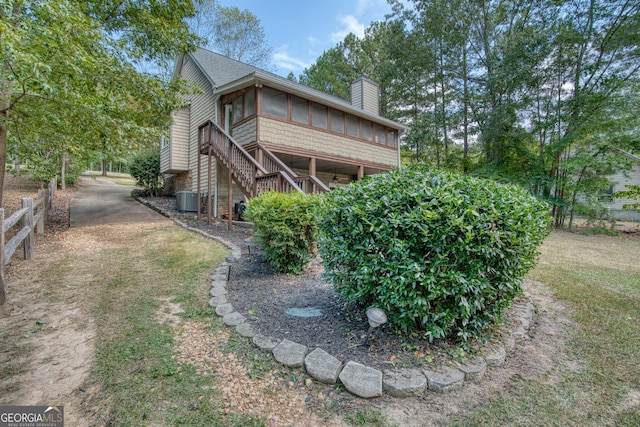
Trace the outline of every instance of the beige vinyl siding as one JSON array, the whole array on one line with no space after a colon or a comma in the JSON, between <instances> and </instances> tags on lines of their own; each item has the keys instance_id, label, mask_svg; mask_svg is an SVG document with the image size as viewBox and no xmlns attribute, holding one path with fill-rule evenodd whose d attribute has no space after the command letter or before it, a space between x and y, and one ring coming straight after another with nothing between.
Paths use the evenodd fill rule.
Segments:
<instances>
[{"instance_id":1,"label":"beige vinyl siding","mask_svg":"<svg viewBox=\"0 0 640 427\"><path fill-rule=\"evenodd\" d=\"M628 184L635 185L640 185L640 165L637 164L633 166L632 170L626 172L626 176L624 172L619 172L609 178L615 183L614 186L613 193L629 190L624 186ZM624 204L636 203L636 200L621 198L614 198L607 206L613 210L622 210Z\"/></svg>"},{"instance_id":2,"label":"beige vinyl siding","mask_svg":"<svg viewBox=\"0 0 640 427\"><path fill-rule=\"evenodd\" d=\"M190 113L188 163L188 168L193 171L191 182L192 191L196 191L197 189L198 135L198 127L207 120L215 121L215 104L216 100L213 93L213 89L210 82L189 56L182 67L182 78L193 83L200 89L200 93L190 95L190 102L191 106ZM201 156L201 163L202 167L201 176L201 182L202 190L205 191L207 184L207 156ZM215 183L216 164L214 160L212 169L213 171L213 179Z\"/></svg>"},{"instance_id":3,"label":"beige vinyl siding","mask_svg":"<svg viewBox=\"0 0 640 427\"><path fill-rule=\"evenodd\" d=\"M239 144L244 145L255 142L256 140L256 118L254 117L242 123L233 126L233 134L232 136Z\"/></svg>"},{"instance_id":4,"label":"beige vinyl siding","mask_svg":"<svg viewBox=\"0 0 640 427\"><path fill-rule=\"evenodd\" d=\"M161 150L161 173L174 173L188 171L189 128L190 122L190 108L187 107L173 112L172 117L173 122L169 130L169 145Z\"/></svg>"},{"instance_id":5,"label":"beige vinyl siding","mask_svg":"<svg viewBox=\"0 0 640 427\"><path fill-rule=\"evenodd\" d=\"M171 173L170 164L171 156L170 158L171 148L171 144L168 145L164 147L161 147L160 154L160 173Z\"/></svg>"},{"instance_id":6,"label":"beige vinyl siding","mask_svg":"<svg viewBox=\"0 0 640 427\"><path fill-rule=\"evenodd\" d=\"M393 168L398 166L398 154L396 150L356 141L352 139L302 126L262 117L260 121L260 137L262 141L297 148L325 153L332 156L384 165Z\"/></svg>"}]
</instances>

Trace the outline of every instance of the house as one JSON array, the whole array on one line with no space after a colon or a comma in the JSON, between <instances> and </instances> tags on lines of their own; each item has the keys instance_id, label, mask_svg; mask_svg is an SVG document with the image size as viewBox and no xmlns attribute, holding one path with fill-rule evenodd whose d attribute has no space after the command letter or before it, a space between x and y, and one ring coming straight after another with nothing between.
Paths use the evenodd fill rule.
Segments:
<instances>
[{"instance_id":1,"label":"house","mask_svg":"<svg viewBox=\"0 0 640 427\"><path fill-rule=\"evenodd\" d=\"M363 177L400 167L400 137L406 127L379 115L379 90L376 84L364 76L352 83L351 102L330 95L249 65L203 49L178 57L174 75L195 84L199 91L188 95L186 108L172 112L173 122L169 130L169 138L161 142L161 171L171 192L194 192L207 200L215 217L232 211L235 204L268 190L318 192L344 185Z\"/></svg>"},{"instance_id":2,"label":"house","mask_svg":"<svg viewBox=\"0 0 640 427\"><path fill-rule=\"evenodd\" d=\"M627 191L626 185L633 185L640 186L640 158L630 153L621 150L617 150L632 163L631 169L617 172L607 177L613 183L606 195L602 200L610 216L618 220L629 221L640 221L640 212L632 210L624 210L622 205L636 203L639 201L633 199L612 197L612 195L618 192Z\"/></svg>"}]
</instances>

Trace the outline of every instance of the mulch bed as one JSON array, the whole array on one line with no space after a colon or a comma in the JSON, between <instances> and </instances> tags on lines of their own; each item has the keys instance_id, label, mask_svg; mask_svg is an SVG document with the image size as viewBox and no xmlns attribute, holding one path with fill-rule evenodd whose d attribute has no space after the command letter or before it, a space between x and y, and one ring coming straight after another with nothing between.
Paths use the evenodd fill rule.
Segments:
<instances>
[{"instance_id":1,"label":"mulch bed","mask_svg":"<svg viewBox=\"0 0 640 427\"><path fill-rule=\"evenodd\" d=\"M351 360L380 369L386 369L395 366L401 367L422 366L433 363L445 363L451 360L446 351L452 344L445 341L433 342L395 334L392 329L384 325L373 330L367 343L363 344L369 328L365 310L341 299L333 290L332 285L323 280L322 275L324 271L319 258L314 259L300 275L289 275L278 273L264 260L261 252L247 244L247 240L252 238L251 224L235 222L232 230L228 230L227 221L218 221L207 224L205 216L197 222L195 213L181 213L175 209L175 198L168 197L146 198L146 200L170 216L180 220L188 225L228 241L242 248L242 257L232 265L227 286L227 299L235 309L251 321L259 333L277 340L287 339L307 346L310 352L319 347L344 362ZM320 310L322 316L305 318L288 315L286 311L294 308L312 308Z\"/></svg>"}]
</instances>

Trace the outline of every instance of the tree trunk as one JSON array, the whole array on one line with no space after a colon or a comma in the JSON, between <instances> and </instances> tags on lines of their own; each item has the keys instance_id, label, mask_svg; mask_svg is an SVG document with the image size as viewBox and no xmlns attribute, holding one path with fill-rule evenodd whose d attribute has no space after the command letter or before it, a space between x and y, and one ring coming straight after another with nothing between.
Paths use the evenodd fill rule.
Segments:
<instances>
[{"instance_id":1,"label":"tree trunk","mask_svg":"<svg viewBox=\"0 0 640 427\"><path fill-rule=\"evenodd\" d=\"M66 166L68 159L68 154L66 150L64 150L63 153L62 157L61 174L61 181L60 185L62 191L66 189Z\"/></svg>"},{"instance_id":2,"label":"tree trunk","mask_svg":"<svg viewBox=\"0 0 640 427\"><path fill-rule=\"evenodd\" d=\"M445 66L444 62L443 43L441 38L440 40L440 56L439 60L440 64L440 79L442 95L442 102L441 106L442 122L443 129L444 147L444 161L446 164L449 150L448 139L447 125L446 114L446 101L444 67Z\"/></svg>"},{"instance_id":3,"label":"tree trunk","mask_svg":"<svg viewBox=\"0 0 640 427\"><path fill-rule=\"evenodd\" d=\"M105 177L108 175L107 172L107 161L104 157L102 160L102 176L106 176Z\"/></svg>"},{"instance_id":4,"label":"tree trunk","mask_svg":"<svg viewBox=\"0 0 640 427\"><path fill-rule=\"evenodd\" d=\"M14 175L18 175L20 172L20 159L17 153L16 155L14 157L14 167L13 171ZM16 153L19 145L15 144L14 147L16 149Z\"/></svg>"}]
</instances>

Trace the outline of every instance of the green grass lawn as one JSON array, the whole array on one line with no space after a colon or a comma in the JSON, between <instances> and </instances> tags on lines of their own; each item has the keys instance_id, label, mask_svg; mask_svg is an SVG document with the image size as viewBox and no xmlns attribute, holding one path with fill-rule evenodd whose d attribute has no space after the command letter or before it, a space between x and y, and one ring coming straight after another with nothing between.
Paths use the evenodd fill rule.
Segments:
<instances>
[{"instance_id":1,"label":"green grass lawn","mask_svg":"<svg viewBox=\"0 0 640 427\"><path fill-rule=\"evenodd\" d=\"M563 232L553 232L542 246L539 264L529 276L549 285L556 295L568 308L568 315L578 324L568 348L575 358L584 361L576 372L561 372L561 382L546 385L542 380L526 382L510 397L496 398L469 417L455 421L452 425L521 426L640 426L640 239L636 237L588 236Z\"/></svg>"},{"instance_id":2,"label":"green grass lawn","mask_svg":"<svg viewBox=\"0 0 640 427\"><path fill-rule=\"evenodd\" d=\"M126 173L108 172L107 176L103 177L101 171L90 171L94 177L101 177L109 180L117 184L128 186L136 186L136 181L130 174Z\"/></svg>"}]
</instances>

